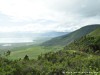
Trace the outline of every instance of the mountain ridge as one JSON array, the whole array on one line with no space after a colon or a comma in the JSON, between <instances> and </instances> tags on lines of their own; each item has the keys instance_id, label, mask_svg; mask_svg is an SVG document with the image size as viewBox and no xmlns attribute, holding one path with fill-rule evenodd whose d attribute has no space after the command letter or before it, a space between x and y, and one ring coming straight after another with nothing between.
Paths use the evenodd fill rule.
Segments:
<instances>
[{"instance_id":1,"label":"mountain ridge","mask_svg":"<svg viewBox=\"0 0 100 75\"><path fill-rule=\"evenodd\" d=\"M81 38L81 37L86 35L90 33L92 31L99 27L100 27L100 24L95 24L91 25L85 26L81 28L66 35L61 36L57 37L54 38L50 40L43 43L41 44L44 46L50 46L59 45L64 46L69 44L75 40Z\"/></svg>"},{"instance_id":2,"label":"mountain ridge","mask_svg":"<svg viewBox=\"0 0 100 75\"><path fill-rule=\"evenodd\" d=\"M100 27L96 29L85 36L84 36L79 39L73 41L75 42L70 43L72 44L66 45L67 46L63 49L68 50L73 50L73 49L81 51L88 53L91 53L100 54Z\"/></svg>"}]
</instances>

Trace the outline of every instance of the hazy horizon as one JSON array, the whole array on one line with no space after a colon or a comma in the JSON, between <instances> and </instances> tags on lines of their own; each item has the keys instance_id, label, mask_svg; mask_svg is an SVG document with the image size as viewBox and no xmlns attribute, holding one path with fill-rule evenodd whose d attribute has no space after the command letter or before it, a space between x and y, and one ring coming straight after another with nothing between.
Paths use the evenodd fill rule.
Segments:
<instances>
[{"instance_id":1,"label":"hazy horizon","mask_svg":"<svg viewBox=\"0 0 100 75\"><path fill-rule=\"evenodd\" d=\"M0 38L0 43L24 43L31 42L35 42L31 39L33 38Z\"/></svg>"},{"instance_id":2,"label":"hazy horizon","mask_svg":"<svg viewBox=\"0 0 100 75\"><path fill-rule=\"evenodd\" d=\"M39 33L25 32L0 32L0 43L21 43L34 42L35 41L36 42L38 40L44 39L48 39L59 36L69 33L70 32L57 32L53 31L51 32Z\"/></svg>"}]
</instances>

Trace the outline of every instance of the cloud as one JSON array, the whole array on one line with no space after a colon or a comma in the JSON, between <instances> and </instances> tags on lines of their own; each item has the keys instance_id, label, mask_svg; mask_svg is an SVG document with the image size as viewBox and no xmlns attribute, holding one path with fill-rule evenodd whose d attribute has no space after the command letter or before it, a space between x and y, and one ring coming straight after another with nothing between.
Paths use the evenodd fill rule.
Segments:
<instances>
[{"instance_id":1,"label":"cloud","mask_svg":"<svg viewBox=\"0 0 100 75\"><path fill-rule=\"evenodd\" d=\"M57 29L58 24L52 24L51 26L51 24L44 26L44 24L34 23L35 24L30 23L32 24L28 24L20 26L11 26L7 27L9 26L4 26L0 27L0 32L30 32L30 31L34 33L42 33L44 32L55 31L53 30L57 31L58 27Z\"/></svg>"},{"instance_id":2,"label":"cloud","mask_svg":"<svg viewBox=\"0 0 100 75\"><path fill-rule=\"evenodd\" d=\"M5 15L1 18L0 19L0 31L3 32L7 32L28 31L36 33L51 31L72 31L77 29L81 27L89 24L100 23L100 4L100 0L8 0L0 0L0 17L3 15Z\"/></svg>"},{"instance_id":3,"label":"cloud","mask_svg":"<svg viewBox=\"0 0 100 75\"><path fill-rule=\"evenodd\" d=\"M2 0L4 1L0 0L0 11L4 14L8 15L9 16L12 18L12 21L17 22L15 21L28 20L26 21L33 19L31 20L42 19L50 19L54 20L58 18L55 17L59 15L59 12L55 12L51 10L49 10L47 6L46 7L44 2L45 0L44 1L38 0L8 0L10 1L6 0Z\"/></svg>"},{"instance_id":4,"label":"cloud","mask_svg":"<svg viewBox=\"0 0 100 75\"><path fill-rule=\"evenodd\" d=\"M48 1L48 5L50 8L60 12L65 12L66 14L71 13L84 16L87 17L93 16L100 15L100 0L55 0L51 0L51 3L53 1L53 3L50 4ZM50 5L52 4L52 6Z\"/></svg>"}]
</instances>

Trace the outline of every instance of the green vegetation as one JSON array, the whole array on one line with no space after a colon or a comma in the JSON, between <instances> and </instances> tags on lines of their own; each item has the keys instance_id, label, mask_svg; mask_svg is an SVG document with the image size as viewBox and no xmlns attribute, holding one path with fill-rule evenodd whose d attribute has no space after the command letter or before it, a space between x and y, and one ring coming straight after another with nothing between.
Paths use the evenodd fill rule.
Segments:
<instances>
[{"instance_id":1,"label":"green vegetation","mask_svg":"<svg viewBox=\"0 0 100 75\"><path fill-rule=\"evenodd\" d=\"M38 46L30 46L26 48L18 48L18 50L14 49L11 50L11 53L7 58L14 60L14 59L18 59L22 58L20 59L24 58L25 55L27 55L31 58L29 59L37 59L38 55L39 55L49 52L55 52L61 50L63 48L60 46L54 46L50 47Z\"/></svg>"},{"instance_id":2,"label":"green vegetation","mask_svg":"<svg viewBox=\"0 0 100 75\"><path fill-rule=\"evenodd\" d=\"M73 49L82 51L86 52L100 55L100 35L99 31L100 33L100 28L97 28L97 29L93 31L85 36L84 36L81 38L77 40L76 40L70 44L65 47L65 49Z\"/></svg>"},{"instance_id":3,"label":"green vegetation","mask_svg":"<svg viewBox=\"0 0 100 75\"><path fill-rule=\"evenodd\" d=\"M74 40L74 41L68 44L63 48L61 45L57 46L32 46L29 48L19 48L19 50L14 50L9 53L9 51L5 52L9 55L7 56L5 56L6 58L3 56L0 56L0 75L100 75L100 32L100 28L97 27L99 26L96 26L97 28L91 30L91 28L90 28L91 32L86 33L85 32L88 32L85 30L84 32L83 31L84 28L86 29L89 30L88 26L86 27L88 28L84 27L79 30L83 30L80 33L79 31L80 35L83 32L85 34L79 38L75 39ZM78 35L73 35L73 37L75 37L80 36ZM10 60L12 59L17 59L15 60ZM94 25L93 27L95 27ZM78 30L77 31L74 32L77 32Z\"/></svg>"},{"instance_id":4,"label":"green vegetation","mask_svg":"<svg viewBox=\"0 0 100 75\"><path fill-rule=\"evenodd\" d=\"M96 55L93 55L78 51L74 50L62 50L55 53L51 52L50 52L43 55L38 56L38 59L36 60L31 60L27 59L26 55L24 58L25 59L21 59L13 61L0 57L0 75L71 75L71 73L68 74L64 72L88 72L88 73L77 73L72 75L87 75L85 74L91 75L95 75L94 72L98 73L96 74L99 75L100 73L100 64L99 66L100 60L100 56ZM90 72L91 72L93 73L87 74ZM66 74L63 74L64 73Z\"/></svg>"},{"instance_id":5,"label":"green vegetation","mask_svg":"<svg viewBox=\"0 0 100 75\"><path fill-rule=\"evenodd\" d=\"M100 27L96 29L90 33L89 32L89 36L94 37L99 37L100 35Z\"/></svg>"},{"instance_id":6,"label":"green vegetation","mask_svg":"<svg viewBox=\"0 0 100 75\"><path fill-rule=\"evenodd\" d=\"M42 45L45 46L53 46L58 45L65 46L69 44L75 40L81 38L83 36L87 35L88 34L97 28L99 28L100 26L100 25L90 25L83 27L77 30L66 35L65 35L58 37L52 39L48 41L43 43Z\"/></svg>"}]
</instances>

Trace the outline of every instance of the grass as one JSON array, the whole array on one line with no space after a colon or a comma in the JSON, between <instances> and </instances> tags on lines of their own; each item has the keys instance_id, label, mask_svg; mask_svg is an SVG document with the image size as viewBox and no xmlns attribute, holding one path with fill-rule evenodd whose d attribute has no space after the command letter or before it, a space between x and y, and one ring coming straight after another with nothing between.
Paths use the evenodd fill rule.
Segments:
<instances>
[{"instance_id":1,"label":"grass","mask_svg":"<svg viewBox=\"0 0 100 75\"><path fill-rule=\"evenodd\" d=\"M39 55L49 52L55 52L59 50L61 50L62 47L58 46L47 47L41 46L32 46L34 47L25 48L27 49L22 48L17 50L12 50L10 56L8 58L13 60L16 59L21 59L19 58L23 59L25 55L28 55L30 59L37 59L38 55Z\"/></svg>"},{"instance_id":2,"label":"grass","mask_svg":"<svg viewBox=\"0 0 100 75\"><path fill-rule=\"evenodd\" d=\"M42 46L30 46L28 47L24 48L26 47L24 47L12 49L11 52L10 56L8 56L8 59L14 60L17 59L21 59L19 58L23 59L25 55L28 55L29 57L29 59L37 59L38 56L45 53L50 52L55 52L60 50L64 47L60 46L50 46L46 47ZM87 53L85 54L89 57L87 58L90 59L94 57L98 57L95 55L87 54ZM66 50L70 53L76 52L80 52L81 51L73 50Z\"/></svg>"}]
</instances>

